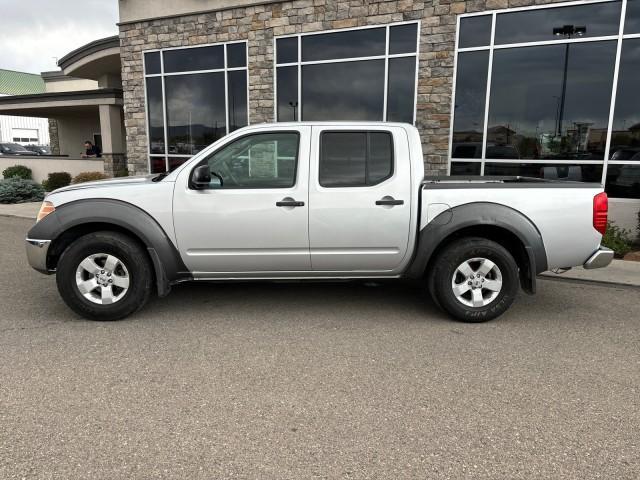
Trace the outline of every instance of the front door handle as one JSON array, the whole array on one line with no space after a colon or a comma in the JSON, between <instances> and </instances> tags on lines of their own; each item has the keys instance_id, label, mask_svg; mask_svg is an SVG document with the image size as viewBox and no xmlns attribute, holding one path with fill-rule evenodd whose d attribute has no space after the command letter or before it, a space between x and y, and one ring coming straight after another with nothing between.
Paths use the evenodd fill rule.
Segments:
<instances>
[{"instance_id":1,"label":"front door handle","mask_svg":"<svg viewBox=\"0 0 640 480\"><path fill-rule=\"evenodd\" d=\"M389 206L402 205L404 204L404 200L397 200L392 197L388 196L386 196L381 199L376 201L376 205L381 206Z\"/></svg>"},{"instance_id":2,"label":"front door handle","mask_svg":"<svg viewBox=\"0 0 640 480\"><path fill-rule=\"evenodd\" d=\"M288 197L276 202L276 206L279 207L300 207L304 206L304 202L302 201L297 201L291 198Z\"/></svg>"}]
</instances>

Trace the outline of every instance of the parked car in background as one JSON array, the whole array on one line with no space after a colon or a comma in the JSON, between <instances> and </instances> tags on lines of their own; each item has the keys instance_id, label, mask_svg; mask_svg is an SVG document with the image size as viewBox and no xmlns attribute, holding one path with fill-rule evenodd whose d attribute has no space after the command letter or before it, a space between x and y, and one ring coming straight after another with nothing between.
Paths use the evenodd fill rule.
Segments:
<instances>
[{"instance_id":1,"label":"parked car in background","mask_svg":"<svg viewBox=\"0 0 640 480\"><path fill-rule=\"evenodd\" d=\"M26 145L24 148L38 155L51 155L51 151L49 146L43 145Z\"/></svg>"},{"instance_id":2,"label":"parked car in background","mask_svg":"<svg viewBox=\"0 0 640 480\"><path fill-rule=\"evenodd\" d=\"M16 143L0 143L0 155L34 155L34 152L28 150L24 147Z\"/></svg>"}]
</instances>

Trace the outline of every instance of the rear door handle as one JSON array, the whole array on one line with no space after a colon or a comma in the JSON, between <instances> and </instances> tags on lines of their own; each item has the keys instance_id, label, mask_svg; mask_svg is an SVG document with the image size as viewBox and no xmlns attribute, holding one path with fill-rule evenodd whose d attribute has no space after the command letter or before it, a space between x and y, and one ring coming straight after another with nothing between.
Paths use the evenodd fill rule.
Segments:
<instances>
[{"instance_id":1,"label":"rear door handle","mask_svg":"<svg viewBox=\"0 0 640 480\"><path fill-rule=\"evenodd\" d=\"M285 199L276 202L276 206L279 207L301 207L305 205L303 201L297 201L293 199L289 198L285 198Z\"/></svg>"},{"instance_id":2,"label":"rear door handle","mask_svg":"<svg viewBox=\"0 0 640 480\"><path fill-rule=\"evenodd\" d=\"M376 201L376 205L383 206L389 206L402 205L404 204L404 200L397 200L392 197L386 196L381 199Z\"/></svg>"}]
</instances>

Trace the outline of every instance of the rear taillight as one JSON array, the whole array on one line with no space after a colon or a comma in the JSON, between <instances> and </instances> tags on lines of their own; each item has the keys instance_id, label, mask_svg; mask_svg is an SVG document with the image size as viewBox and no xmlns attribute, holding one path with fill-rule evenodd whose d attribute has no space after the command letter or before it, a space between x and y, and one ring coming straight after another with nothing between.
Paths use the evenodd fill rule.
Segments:
<instances>
[{"instance_id":1,"label":"rear taillight","mask_svg":"<svg viewBox=\"0 0 640 480\"><path fill-rule=\"evenodd\" d=\"M604 235L607 227L608 205L608 198L607 193L603 192L594 196L593 203L593 227L600 233Z\"/></svg>"}]
</instances>

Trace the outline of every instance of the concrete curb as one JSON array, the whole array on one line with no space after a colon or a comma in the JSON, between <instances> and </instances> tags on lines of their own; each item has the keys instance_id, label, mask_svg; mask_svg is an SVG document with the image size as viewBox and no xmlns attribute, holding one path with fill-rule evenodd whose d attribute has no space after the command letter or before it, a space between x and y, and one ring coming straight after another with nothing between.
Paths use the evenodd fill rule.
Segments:
<instances>
[{"instance_id":1,"label":"concrete curb","mask_svg":"<svg viewBox=\"0 0 640 480\"><path fill-rule=\"evenodd\" d=\"M539 277L557 280L570 280L582 282L596 283L636 287L640 287L640 262L620 260L613 260L609 266L601 269L587 270L581 267L574 268L562 274L556 274L549 272L542 273Z\"/></svg>"}]
</instances>

